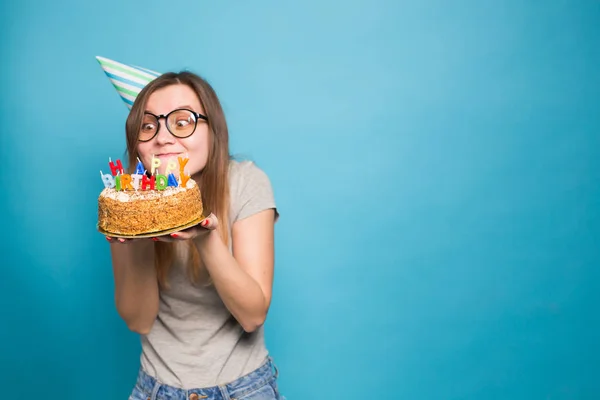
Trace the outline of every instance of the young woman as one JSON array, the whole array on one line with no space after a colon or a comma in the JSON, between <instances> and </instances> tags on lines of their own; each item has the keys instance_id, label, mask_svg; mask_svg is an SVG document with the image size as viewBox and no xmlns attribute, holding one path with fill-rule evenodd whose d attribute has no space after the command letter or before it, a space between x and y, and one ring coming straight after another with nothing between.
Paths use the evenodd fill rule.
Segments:
<instances>
[{"instance_id":1,"label":"young woman","mask_svg":"<svg viewBox=\"0 0 600 400\"><path fill-rule=\"evenodd\" d=\"M107 237L110 243L115 283L117 310L130 329L140 334L142 342L141 364L137 381L130 398L135 400L198 399L280 399L276 380L277 372L264 343L263 326L271 301L274 261L274 224L278 217L270 181L264 172L251 162L235 161L229 156L227 123L218 98L208 82L189 72L163 74L151 82L138 94L126 122L127 148L130 168L135 168L138 157L149 171L153 156L162 159L159 173L163 173L168 159L176 156L189 158L185 171L200 185L204 207L210 215L200 225L183 231L150 239L128 240Z\"/></svg>"}]
</instances>

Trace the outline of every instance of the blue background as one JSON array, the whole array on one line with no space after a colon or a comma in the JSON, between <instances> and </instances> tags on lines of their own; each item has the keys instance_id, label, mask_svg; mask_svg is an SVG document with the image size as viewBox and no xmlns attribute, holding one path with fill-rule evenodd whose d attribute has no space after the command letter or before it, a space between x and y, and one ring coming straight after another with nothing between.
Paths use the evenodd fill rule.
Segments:
<instances>
[{"instance_id":1,"label":"blue background","mask_svg":"<svg viewBox=\"0 0 600 400\"><path fill-rule=\"evenodd\" d=\"M267 343L281 371L280 386L287 399L600 399L600 319L599 306L600 220L600 4L596 1L351 1L314 0L301 2L261 1L21 1L0 4L0 112L3 218L0 287L0 382L4 399L126 399L134 382L139 360L138 336L128 331L114 309L112 273L107 243L95 230L97 196L103 186L97 170L107 167L107 157L123 157L126 108L94 58L98 55L160 71L190 69L208 78L222 99L231 129L232 153L253 159L271 176L282 218L277 226L275 299L267 323Z\"/></svg>"}]
</instances>

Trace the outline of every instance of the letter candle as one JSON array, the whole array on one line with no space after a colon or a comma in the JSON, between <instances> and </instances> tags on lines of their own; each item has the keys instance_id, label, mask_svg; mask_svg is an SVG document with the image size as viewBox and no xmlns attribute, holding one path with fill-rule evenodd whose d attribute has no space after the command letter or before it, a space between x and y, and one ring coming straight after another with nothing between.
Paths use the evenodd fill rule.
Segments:
<instances>
[{"instance_id":1,"label":"letter candle","mask_svg":"<svg viewBox=\"0 0 600 400\"><path fill-rule=\"evenodd\" d=\"M170 173L171 172L176 170L177 166L177 161L172 158L170 158L167 164L165 171L165 175L167 175L167 177Z\"/></svg>"},{"instance_id":2,"label":"letter candle","mask_svg":"<svg viewBox=\"0 0 600 400\"><path fill-rule=\"evenodd\" d=\"M100 169L100 172L101 178L104 184L105 188L114 188L115 186L115 180L112 175L108 174L103 174L103 173Z\"/></svg>"},{"instance_id":3,"label":"letter candle","mask_svg":"<svg viewBox=\"0 0 600 400\"><path fill-rule=\"evenodd\" d=\"M118 159L117 158L116 164L112 162L111 158L109 156L109 166L111 170L113 176L116 176L120 171L120 173L124 173L121 161Z\"/></svg>"},{"instance_id":4,"label":"letter candle","mask_svg":"<svg viewBox=\"0 0 600 400\"><path fill-rule=\"evenodd\" d=\"M187 181L189 180L190 176L185 174L184 169L186 165L189 160L187 157L183 159L180 157L178 157L179 164L180 168L180 177L181 185L182 187L186 187Z\"/></svg>"},{"instance_id":5,"label":"letter candle","mask_svg":"<svg viewBox=\"0 0 600 400\"><path fill-rule=\"evenodd\" d=\"M133 188L131 184L131 175L127 174L122 174L121 177L120 181L121 181L122 190L126 190L129 189L133 190Z\"/></svg>"},{"instance_id":6,"label":"letter candle","mask_svg":"<svg viewBox=\"0 0 600 400\"><path fill-rule=\"evenodd\" d=\"M154 175L156 170L161 166L161 161L159 158L155 158L153 154L152 158L151 175Z\"/></svg>"},{"instance_id":7,"label":"letter candle","mask_svg":"<svg viewBox=\"0 0 600 400\"><path fill-rule=\"evenodd\" d=\"M139 188L141 178L142 180L143 173L141 174L136 173L131 175L132 179L132 184L135 190L138 190Z\"/></svg>"},{"instance_id":8,"label":"letter candle","mask_svg":"<svg viewBox=\"0 0 600 400\"><path fill-rule=\"evenodd\" d=\"M187 183L190 178L190 176L189 175L181 174L181 185L182 187L186 187Z\"/></svg>"},{"instance_id":9,"label":"letter candle","mask_svg":"<svg viewBox=\"0 0 600 400\"><path fill-rule=\"evenodd\" d=\"M187 163L190 160L187 158L182 159L181 157L178 157L179 167L181 173L183 173L184 168Z\"/></svg>"},{"instance_id":10,"label":"letter candle","mask_svg":"<svg viewBox=\"0 0 600 400\"><path fill-rule=\"evenodd\" d=\"M168 183L167 176L161 174L157 174L156 177L156 182L155 186L157 190L164 190L167 186Z\"/></svg>"},{"instance_id":11,"label":"letter candle","mask_svg":"<svg viewBox=\"0 0 600 400\"><path fill-rule=\"evenodd\" d=\"M171 186L176 187L179 185L177 180L174 174L172 173L171 172L168 176L168 186Z\"/></svg>"},{"instance_id":12,"label":"letter candle","mask_svg":"<svg viewBox=\"0 0 600 400\"><path fill-rule=\"evenodd\" d=\"M149 186L150 191L155 189L155 176L153 175L149 178L145 175L143 175L142 178L142 190L146 190Z\"/></svg>"},{"instance_id":13,"label":"letter candle","mask_svg":"<svg viewBox=\"0 0 600 400\"><path fill-rule=\"evenodd\" d=\"M117 191L136 190L157 190L161 191L171 187L186 186L191 176L185 172L185 167L189 159L185 158L177 157L178 160L170 159L167 163L164 174L159 174L157 169L161 164L161 159L152 156L152 174L148 176L142 162L138 159L135 173L131 174L126 173L120 160L112 161L109 157L109 166L111 170L111 174L100 172L101 179L105 188L113 189ZM179 163L179 181L173 172L177 169Z\"/></svg>"},{"instance_id":14,"label":"letter candle","mask_svg":"<svg viewBox=\"0 0 600 400\"><path fill-rule=\"evenodd\" d=\"M134 173L141 175L145 173L142 162L137 157L138 163L137 162L136 172Z\"/></svg>"}]
</instances>

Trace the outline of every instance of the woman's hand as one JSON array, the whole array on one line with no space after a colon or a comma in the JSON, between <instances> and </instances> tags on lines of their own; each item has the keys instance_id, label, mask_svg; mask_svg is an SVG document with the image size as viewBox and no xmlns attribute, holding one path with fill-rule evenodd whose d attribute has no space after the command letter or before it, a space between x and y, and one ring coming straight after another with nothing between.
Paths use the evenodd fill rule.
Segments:
<instances>
[{"instance_id":1,"label":"woman's hand","mask_svg":"<svg viewBox=\"0 0 600 400\"><path fill-rule=\"evenodd\" d=\"M206 236L209 232L217 229L218 225L218 220L216 216L212 213L207 217L199 224L181 231L175 232L169 235L159 236L151 239L155 241L172 242L180 240L188 240L196 238L201 238Z\"/></svg>"},{"instance_id":2,"label":"woman's hand","mask_svg":"<svg viewBox=\"0 0 600 400\"><path fill-rule=\"evenodd\" d=\"M123 238L119 238L107 236L105 236L106 240L110 243L131 243L131 242L143 240L147 240L148 239L135 238L137 239Z\"/></svg>"}]
</instances>

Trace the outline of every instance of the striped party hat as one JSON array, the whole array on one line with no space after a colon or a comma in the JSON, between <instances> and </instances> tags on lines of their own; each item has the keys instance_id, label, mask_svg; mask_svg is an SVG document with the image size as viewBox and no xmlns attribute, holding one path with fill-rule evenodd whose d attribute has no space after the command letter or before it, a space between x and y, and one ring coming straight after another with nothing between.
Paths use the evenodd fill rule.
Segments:
<instances>
[{"instance_id":1,"label":"striped party hat","mask_svg":"<svg viewBox=\"0 0 600 400\"><path fill-rule=\"evenodd\" d=\"M128 108L131 109L132 105L140 91L150 82L162 74L160 73L136 66L123 64L103 57L97 56L96 58L107 76Z\"/></svg>"}]
</instances>

